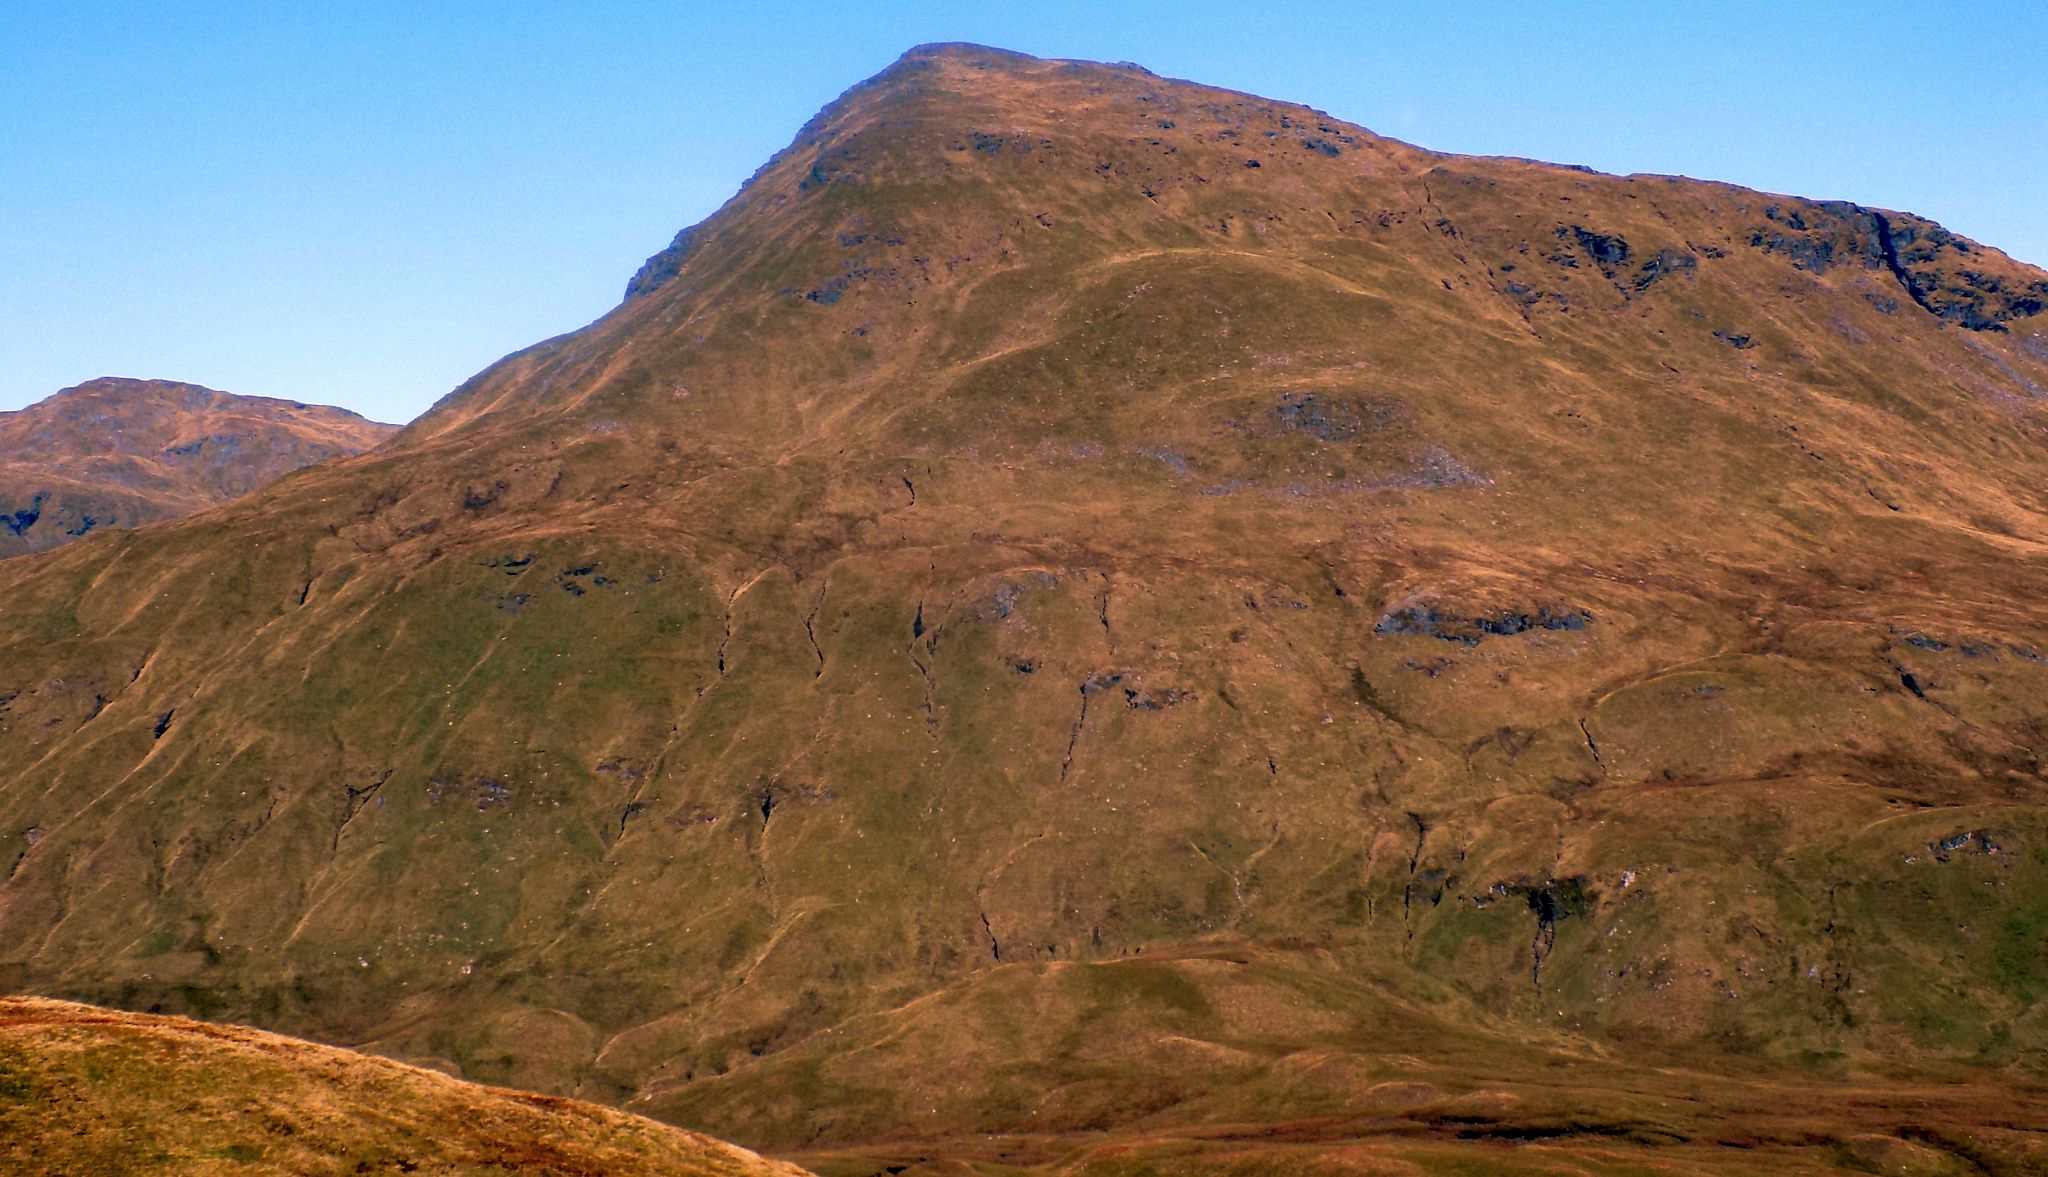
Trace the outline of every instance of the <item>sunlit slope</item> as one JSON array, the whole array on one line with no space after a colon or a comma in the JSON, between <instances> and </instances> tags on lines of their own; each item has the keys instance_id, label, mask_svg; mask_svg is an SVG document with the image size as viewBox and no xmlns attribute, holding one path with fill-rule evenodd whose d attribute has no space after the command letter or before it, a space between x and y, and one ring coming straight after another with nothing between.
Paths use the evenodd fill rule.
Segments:
<instances>
[{"instance_id":1,"label":"sunlit slope","mask_svg":"<svg viewBox=\"0 0 2048 1177\"><path fill-rule=\"evenodd\" d=\"M801 1177L802 1171L701 1136L587 1104L479 1086L392 1062L238 1027L211 1025L32 998L0 998L0 1167L13 1174L217 1173L314 1175L379 1172L663 1175L667 1177Z\"/></svg>"},{"instance_id":2,"label":"sunlit slope","mask_svg":"<svg viewBox=\"0 0 2048 1177\"><path fill-rule=\"evenodd\" d=\"M300 475L221 511L0 568L0 985L235 1019L457 1068L471 1078L625 1102L776 1148L852 1146L919 1133L1078 1131L1283 1116L1286 1102L1351 1100L1364 1073L1274 1062L1412 1009L1472 1037L1472 1060L1517 1051L1862 1077L1962 1066L1989 1083L2033 1072L2048 1046L2048 835L2039 758L2048 685L2041 452L2048 277L1913 217L1692 182L1426 153L1304 109L1115 68L944 46L916 52L826 110L724 209L651 261L618 311L490 368L378 453ZM1188 1005L1177 966L1125 993L1123 964L1219 951L1263 954L1241 1005ZM858 1028L994 993L1035 1013L1003 1051L1004 1006L864 1049ZM1265 1039L1271 1055L1244 1070L1188 1063Z\"/></svg>"}]
</instances>

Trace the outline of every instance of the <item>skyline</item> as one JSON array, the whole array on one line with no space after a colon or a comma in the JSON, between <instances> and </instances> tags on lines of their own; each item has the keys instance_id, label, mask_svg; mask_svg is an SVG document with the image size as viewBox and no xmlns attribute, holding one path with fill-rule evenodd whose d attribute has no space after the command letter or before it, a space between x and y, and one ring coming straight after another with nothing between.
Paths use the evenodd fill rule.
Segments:
<instances>
[{"instance_id":1,"label":"skyline","mask_svg":"<svg viewBox=\"0 0 2048 1177\"><path fill-rule=\"evenodd\" d=\"M710 214L817 109L918 42L967 40L1045 56L1134 61L1157 73L1304 103L1380 133L1446 152L1524 156L1612 171L1677 174L1916 212L2032 264L2048 263L2048 208L2024 197L2048 182L2048 85L2030 65L2048 55L2048 21L2024 16L1924 37L1911 73L1895 67L1911 8L1817 3L1795 22L1758 3L1638 14L1620 5L1468 4L1459 23L1373 5L1334 18L1304 4L1271 4L1255 26L1220 5L1041 6L1026 15L976 5L820 5L696 16L685 6L594 5L567 16L536 5L497 6L487 21L451 6L420 14L394 4L290 14L234 3L166 17L136 5L26 5L0 21L0 66L23 83L0 121L0 153L25 162L0 181L0 411L104 374L182 380L235 392L338 405L401 423L504 354L584 324L614 308L632 271L683 227Z\"/></svg>"}]
</instances>

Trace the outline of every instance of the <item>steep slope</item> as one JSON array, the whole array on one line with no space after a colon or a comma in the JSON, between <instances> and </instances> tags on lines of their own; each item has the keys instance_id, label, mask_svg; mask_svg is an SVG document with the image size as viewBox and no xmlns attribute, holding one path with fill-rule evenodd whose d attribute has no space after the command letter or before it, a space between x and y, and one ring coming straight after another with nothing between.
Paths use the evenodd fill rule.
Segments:
<instances>
[{"instance_id":1,"label":"steep slope","mask_svg":"<svg viewBox=\"0 0 2048 1177\"><path fill-rule=\"evenodd\" d=\"M185 514L237 497L300 467L369 449L396 432L396 427L371 422L347 410L231 394L176 382L102 378L64 390L26 409L0 413L0 557L50 549L102 527L127 527Z\"/></svg>"},{"instance_id":2,"label":"steep slope","mask_svg":"<svg viewBox=\"0 0 2048 1177\"><path fill-rule=\"evenodd\" d=\"M1615 1105L1593 1074L1687 1111L1647 1134L1675 1148L1745 1138L1740 1108L1813 1101L1786 1144L1844 1148L1862 1114L1814 1095L1831 1083L1910 1110L1928 1081L1961 1093L1946 1130L2037 1122L2048 1043L2048 836L2041 771L2048 642L2043 440L2048 276L1910 215L1693 182L1427 153L1305 109L1112 67L939 46L917 51L825 110L728 205L648 262L616 312L489 368L376 453L297 476L205 516L0 568L0 986L237 1019L455 1068L468 1077L608 1100L760 1146L818 1151L1023 1134L1047 1139L1324 1119L1357 1127L1458 1091L1499 1107L1528 1076L1573 1076L1566 1114L1525 1131L1598 1131Z\"/></svg>"},{"instance_id":3,"label":"steep slope","mask_svg":"<svg viewBox=\"0 0 2048 1177\"><path fill-rule=\"evenodd\" d=\"M663 1175L667 1177L802 1177L802 1171L700 1136L590 1105L482 1087L402 1065L256 1031L29 998L0 998L0 1166L13 1175L160 1172L307 1175L379 1172Z\"/></svg>"}]
</instances>

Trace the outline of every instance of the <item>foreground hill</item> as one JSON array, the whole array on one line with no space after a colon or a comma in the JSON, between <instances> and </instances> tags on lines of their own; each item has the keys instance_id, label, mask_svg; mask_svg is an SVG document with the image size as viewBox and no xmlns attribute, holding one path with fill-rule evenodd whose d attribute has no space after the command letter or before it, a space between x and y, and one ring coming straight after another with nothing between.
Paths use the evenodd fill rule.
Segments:
<instances>
[{"instance_id":1,"label":"foreground hill","mask_svg":"<svg viewBox=\"0 0 2048 1177\"><path fill-rule=\"evenodd\" d=\"M0 567L0 986L241 1020L454 1069L471 1078L610 1101L762 1147L865 1156L908 1145L941 1160L1019 1141L1241 1133L1481 1116L1511 1140L1603 1137L1623 1107L1643 1147L1724 1149L1760 1137L1746 1108L1807 1114L1768 1139L1824 1164L1857 1135L1943 1132L1958 1153L2014 1165L2048 1068L2048 723L2047 276L1912 215L1695 182L1432 154L1306 109L1111 67L944 46L917 51L829 107L721 211L648 262L614 313L501 361L373 454L299 475L205 515Z\"/></svg>"},{"instance_id":2,"label":"foreground hill","mask_svg":"<svg viewBox=\"0 0 2048 1177\"><path fill-rule=\"evenodd\" d=\"M69 388L23 410L0 413L0 557L52 548L100 528L126 527L181 515L234 498L302 466L369 449L397 431L342 409L226 393L177 382L103 378Z\"/></svg>"},{"instance_id":3,"label":"foreground hill","mask_svg":"<svg viewBox=\"0 0 2048 1177\"><path fill-rule=\"evenodd\" d=\"M802 1171L698 1135L579 1102L487 1088L388 1061L261 1032L32 998L0 998L0 1170L13 1174L204 1173L208 1174L501 1173L686 1177L802 1177Z\"/></svg>"}]
</instances>

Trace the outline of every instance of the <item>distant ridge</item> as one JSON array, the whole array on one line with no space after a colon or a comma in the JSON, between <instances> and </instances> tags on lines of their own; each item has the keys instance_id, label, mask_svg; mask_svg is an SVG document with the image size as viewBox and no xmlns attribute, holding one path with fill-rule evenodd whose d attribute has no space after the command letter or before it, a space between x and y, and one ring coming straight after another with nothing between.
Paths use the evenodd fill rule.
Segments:
<instances>
[{"instance_id":1,"label":"distant ridge","mask_svg":"<svg viewBox=\"0 0 2048 1177\"><path fill-rule=\"evenodd\" d=\"M304 465L369 449L397 431L343 409L226 393L186 383L105 377L68 388L28 408L0 414L0 557L53 548L101 528L122 528L174 517L234 498Z\"/></svg>"}]
</instances>

